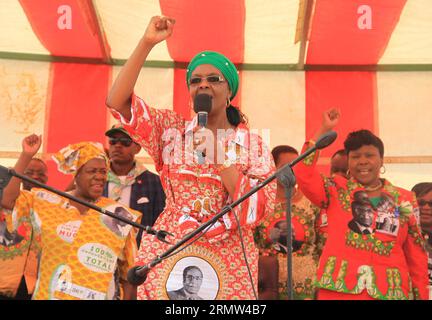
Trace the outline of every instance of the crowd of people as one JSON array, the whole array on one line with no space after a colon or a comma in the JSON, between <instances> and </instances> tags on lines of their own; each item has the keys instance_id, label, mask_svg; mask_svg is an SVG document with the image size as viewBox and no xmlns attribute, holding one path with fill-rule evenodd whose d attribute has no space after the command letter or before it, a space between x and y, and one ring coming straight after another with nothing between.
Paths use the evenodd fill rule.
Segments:
<instances>
[{"instance_id":1,"label":"crowd of people","mask_svg":"<svg viewBox=\"0 0 432 320\"><path fill-rule=\"evenodd\" d=\"M293 168L297 181L291 200L292 221L286 221L287 198L283 185L274 180L199 233L182 248L156 264L143 276L143 284L138 286L128 282L127 273L134 265L147 265L167 251L171 245L183 239L300 154L293 146L281 145L270 151L259 135L250 130L246 117L232 102L239 88L239 77L235 65L222 54L212 51L199 52L189 63L186 74L190 108L194 109L197 95L207 95L212 102L205 127L195 117L190 121L173 111L153 108L133 92L142 67L153 47L172 35L175 20L165 17L153 17L136 48L118 75L106 99L107 106L119 123L106 132L107 147L95 142L79 142L66 146L53 156L60 172L73 176L66 191L75 198L68 198L13 177L4 189L0 210L0 295L1 299L163 300L287 299L290 289L294 299L355 300L429 299L432 274L432 183L421 182L408 192L380 176L384 163L384 145L380 138L368 130L353 131L345 138L344 147L332 156L329 175L321 175L316 167L320 152L314 152ZM50 180L45 161L35 158L43 138L33 134L23 139L21 154L13 170L44 184ZM321 126L303 146L303 151L314 145L319 137L336 128L341 118L337 108L324 111ZM168 244L115 216L168 232ZM159 175L150 172L136 157L142 147L151 156ZM287 287L287 256L293 257L292 289ZM83 201L113 213L113 218L84 205ZM292 228L292 247L287 247L289 222Z\"/></svg>"}]
</instances>

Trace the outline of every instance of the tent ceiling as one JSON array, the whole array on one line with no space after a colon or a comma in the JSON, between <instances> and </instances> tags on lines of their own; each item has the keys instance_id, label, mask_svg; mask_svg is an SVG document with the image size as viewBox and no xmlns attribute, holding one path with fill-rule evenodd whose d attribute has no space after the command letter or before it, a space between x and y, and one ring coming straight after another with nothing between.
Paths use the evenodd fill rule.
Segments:
<instances>
[{"instance_id":1,"label":"tent ceiling","mask_svg":"<svg viewBox=\"0 0 432 320\"><path fill-rule=\"evenodd\" d=\"M380 63L385 64L432 64L432 1L428 0L411 0L406 3L399 22L396 26L386 50L381 58Z\"/></svg>"},{"instance_id":2,"label":"tent ceiling","mask_svg":"<svg viewBox=\"0 0 432 320\"><path fill-rule=\"evenodd\" d=\"M269 1L250 0L245 1L244 64L298 64L300 54L300 42L295 43L297 22L299 15L299 5L302 0L275 0ZM388 44L377 64L432 64L432 2L428 0L407 0L402 9L401 15L396 17L398 21L392 33ZM104 32L110 49L111 58L115 61L127 59L144 31L147 23L151 16L161 14L160 2L156 0L94 0L93 4L99 18L100 28ZM19 1L2 1L2 9L0 13L0 57L17 53L40 55L49 55L33 31L29 22ZM365 1L346 0L347 5L342 8L334 8L338 11L337 16L351 16L354 24L361 14L352 11L357 9ZM151 53L148 60L163 61L172 61L165 44L157 46ZM344 64L343 58L330 58L319 59L319 64ZM316 30L313 23L309 34L315 34L319 31L320 35L331 29L332 20L331 16L326 19L331 22L324 29L320 25L321 30ZM326 0L316 0L314 15L318 15L317 10L323 6L333 3ZM378 0L371 0L372 26L374 26L374 6L378 7ZM230 22L222 21L208 21L208 23L224 24ZM311 54L320 56L321 52L306 52L306 57ZM314 50L314 46L309 45L307 50ZM355 64L369 63L359 60ZM205 28L205 25L200 25L196 28ZM323 52L323 58L327 55Z\"/></svg>"},{"instance_id":3,"label":"tent ceiling","mask_svg":"<svg viewBox=\"0 0 432 320\"><path fill-rule=\"evenodd\" d=\"M0 37L0 52L14 52L38 54L49 54L48 50L44 48L34 33L28 20L23 10L18 1L6 0L8 1L2 1L0 13Z\"/></svg>"}]
</instances>

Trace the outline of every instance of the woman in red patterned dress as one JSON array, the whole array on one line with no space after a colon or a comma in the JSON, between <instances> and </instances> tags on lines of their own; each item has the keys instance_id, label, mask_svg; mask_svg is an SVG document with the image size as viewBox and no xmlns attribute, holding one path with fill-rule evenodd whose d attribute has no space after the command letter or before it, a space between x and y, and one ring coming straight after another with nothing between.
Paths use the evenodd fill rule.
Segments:
<instances>
[{"instance_id":1,"label":"woman in red patterned dress","mask_svg":"<svg viewBox=\"0 0 432 320\"><path fill-rule=\"evenodd\" d=\"M172 241L176 242L220 211L225 206L235 200L273 173L274 167L269 152L258 135L250 133L243 114L229 103L237 93L239 82L238 72L230 60L218 52L206 51L197 54L191 61L186 72L191 104L199 93L211 96L212 108L208 115L207 128L198 128L196 117L189 123L182 116L172 111L152 108L134 94L134 87L142 66L153 46L171 36L174 26L174 20L166 17L153 17L137 47L119 74L107 98L107 106L112 109L113 115L120 120L133 139L141 145L151 156L160 175L167 196L166 207L154 225L155 229L164 229L174 234ZM257 268L258 252L254 244L252 229L264 215L273 211L273 201L275 193L275 183L271 183L252 196L217 222L198 240L180 252L165 260L150 271L144 284L138 288L138 299L169 299L168 292L178 291L184 286L183 271L189 267L197 267L203 274L190 279L201 283L199 291L190 296L184 295L184 299L193 299L198 296L204 299L255 299L257 280ZM146 264L170 247L147 235L142 238L137 264ZM202 148L204 140L206 146L197 153L196 147ZM241 242L245 243L244 255ZM196 140L197 133L201 139Z\"/></svg>"},{"instance_id":2,"label":"woman in red patterned dress","mask_svg":"<svg viewBox=\"0 0 432 320\"><path fill-rule=\"evenodd\" d=\"M393 185L387 180L380 178L380 170L383 166L384 146L381 140L368 130L358 130L350 133L343 144L348 156L348 166L351 178L348 180L341 176L323 177L315 169L318 153L312 154L294 168L299 186L307 197L315 204L326 210L328 225L328 237L321 256L317 274L318 299L379 299L383 300L404 299L428 299L427 259L424 243L416 217L417 205L411 192ZM323 113L322 126L313 139L305 144L304 150L321 135L333 129L338 123L340 115L338 109L331 109Z\"/></svg>"}]
</instances>

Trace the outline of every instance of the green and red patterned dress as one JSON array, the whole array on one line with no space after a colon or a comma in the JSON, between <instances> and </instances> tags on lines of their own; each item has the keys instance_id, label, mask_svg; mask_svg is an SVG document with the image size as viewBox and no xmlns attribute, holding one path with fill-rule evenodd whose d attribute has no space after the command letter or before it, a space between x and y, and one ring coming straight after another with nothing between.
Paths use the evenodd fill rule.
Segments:
<instances>
[{"instance_id":1,"label":"green and red patterned dress","mask_svg":"<svg viewBox=\"0 0 432 320\"><path fill-rule=\"evenodd\" d=\"M295 196L292 203L293 251L293 257L292 261L293 271L293 296L295 300L315 299L316 292L314 283L318 261L318 255L316 241L315 221L320 209L315 206L303 195L299 193L300 197ZM260 250L260 255L267 256L265 255L277 256L279 267L278 287L279 299L283 300L287 299L287 256L286 245L282 244L287 241L283 235L278 239L274 235L275 228L280 228L286 225L285 220L286 218L285 201L277 201L274 212L263 221L255 230L255 240Z\"/></svg>"},{"instance_id":2,"label":"green and red patterned dress","mask_svg":"<svg viewBox=\"0 0 432 320\"><path fill-rule=\"evenodd\" d=\"M417 217L418 209L412 193L396 186L384 179L380 197L369 199L363 186L353 178L349 180L339 176L327 178L319 174L315 169L319 153L313 153L294 168L298 184L303 193L315 204L326 211L328 236L320 260L317 275L318 299L380 299L384 300L405 299L428 299L428 289L427 256ZM370 227L360 226L353 215L354 202L361 203L361 208L372 215ZM306 142L303 151L309 146Z\"/></svg>"}]
</instances>

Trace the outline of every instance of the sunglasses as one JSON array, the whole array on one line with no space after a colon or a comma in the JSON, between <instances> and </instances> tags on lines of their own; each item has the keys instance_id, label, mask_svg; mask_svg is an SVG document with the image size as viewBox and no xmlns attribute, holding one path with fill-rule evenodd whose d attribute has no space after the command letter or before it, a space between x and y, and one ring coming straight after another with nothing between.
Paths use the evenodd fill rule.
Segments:
<instances>
[{"instance_id":1,"label":"sunglasses","mask_svg":"<svg viewBox=\"0 0 432 320\"><path fill-rule=\"evenodd\" d=\"M110 145L114 145L120 142L120 144L126 147L129 147L132 143L133 142L132 139L123 137L121 138L109 138L109 143Z\"/></svg>"},{"instance_id":2,"label":"sunglasses","mask_svg":"<svg viewBox=\"0 0 432 320\"><path fill-rule=\"evenodd\" d=\"M432 209L432 200L430 201L428 201L421 199L419 200L418 201L418 205L421 206L425 206L427 203Z\"/></svg>"},{"instance_id":3,"label":"sunglasses","mask_svg":"<svg viewBox=\"0 0 432 320\"><path fill-rule=\"evenodd\" d=\"M192 77L189 81L190 85L194 85L199 84L201 83L203 79L206 79L208 83L213 83L213 84L222 82L226 81L219 75L211 75L203 78L199 77Z\"/></svg>"}]
</instances>

